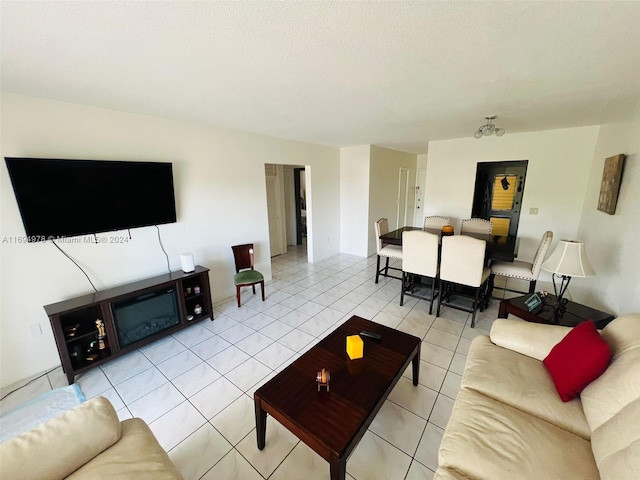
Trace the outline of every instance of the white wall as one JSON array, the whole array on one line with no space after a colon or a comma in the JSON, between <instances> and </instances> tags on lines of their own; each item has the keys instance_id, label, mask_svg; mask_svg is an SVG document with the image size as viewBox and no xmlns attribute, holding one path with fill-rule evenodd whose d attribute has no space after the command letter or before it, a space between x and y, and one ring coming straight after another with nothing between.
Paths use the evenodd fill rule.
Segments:
<instances>
[{"instance_id":1,"label":"white wall","mask_svg":"<svg viewBox=\"0 0 640 480\"><path fill-rule=\"evenodd\" d=\"M160 227L172 270L180 269L180 253L189 251L194 254L197 263L212 269L210 277L214 301L233 295L233 260L230 245L251 241L256 244L257 268L271 279L264 167L265 163L308 165L307 193L312 214L309 219L309 237L310 260L317 261L339 253L340 165L338 149L278 139L158 118L4 93L1 106L2 156L85 159L141 160L173 162L178 222ZM91 287L80 271L50 243L34 244L1 243L0 332L0 385L4 386L59 364L59 359L44 305L91 292ZM98 288L102 289L164 273L166 261L158 243L155 227L132 229L132 240L126 244L112 245L61 244L63 248L83 266ZM24 231L5 166L0 166L1 237L24 236ZM34 339L29 338L29 325L39 324L45 334Z\"/></svg>"},{"instance_id":2,"label":"white wall","mask_svg":"<svg viewBox=\"0 0 640 480\"><path fill-rule=\"evenodd\" d=\"M369 215L368 230L369 234L368 255L376 253L376 243L374 222L381 218L387 218L389 222L389 227L392 231L397 228L397 209L399 172L400 168L409 168L409 179L408 183L409 193L407 201L408 219L413 219L415 198L413 190L415 186L417 157L416 155L375 146L371 146L370 160L371 158L369 201Z\"/></svg>"},{"instance_id":3,"label":"white wall","mask_svg":"<svg viewBox=\"0 0 640 480\"><path fill-rule=\"evenodd\" d=\"M577 239L585 242L589 258L596 272L596 277L582 279L572 279L570 289L575 300L618 315L633 312L640 312L640 127L640 117L637 122L604 125L600 127L590 172ZM597 210L598 200L605 158L621 153L626 155L624 170L615 215L609 215Z\"/></svg>"},{"instance_id":4,"label":"white wall","mask_svg":"<svg viewBox=\"0 0 640 480\"><path fill-rule=\"evenodd\" d=\"M424 192L426 184L426 178L427 154L417 154L416 171L416 176L415 187L419 187L421 181L422 183L421 187L423 190L422 194L423 196L423 205L424 203ZM425 215L424 210L424 206L422 209L418 209L418 205L415 205L414 222L413 226L418 227L422 227L424 224L424 219Z\"/></svg>"},{"instance_id":5,"label":"white wall","mask_svg":"<svg viewBox=\"0 0 640 480\"><path fill-rule=\"evenodd\" d=\"M370 153L371 149L369 145L340 148L340 238L341 252L348 254L364 257L368 256L369 209L370 161Z\"/></svg>"},{"instance_id":6,"label":"white wall","mask_svg":"<svg viewBox=\"0 0 640 480\"><path fill-rule=\"evenodd\" d=\"M598 126L585 127L516 134L507 134L502 137L487 137L477 140L472 137L446 141L430 142L427 165L427 186L425 194L425 215L441 215L451 217L456 231L459 231L461 220L471 216L477 162L516 160L529 160L518 234L520 241L518 257L527 261L531 261L543 233L548 229L554 232L553 249L560 238L575 239L578 232L592 159L598 133ZM538 215L530 215L528 210L533 207L540 209ZM543 271L539 279L550 281L551 277Z\"/></svg>"}]
</instances>

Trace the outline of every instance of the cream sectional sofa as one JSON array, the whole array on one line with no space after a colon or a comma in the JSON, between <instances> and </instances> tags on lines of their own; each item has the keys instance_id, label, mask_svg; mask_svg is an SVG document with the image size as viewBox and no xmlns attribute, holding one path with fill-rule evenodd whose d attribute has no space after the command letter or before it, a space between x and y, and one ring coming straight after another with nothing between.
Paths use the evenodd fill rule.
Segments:
<instances>
[{"instance_id":1,"label":"cream sectional sofa","mask_svg":"<svg viewBox=\"0 0 640 480\"><path fill-rule=\"evenodd\" d=\"M61 479L80 480L112 479L125 480L184 480L145 422L140 419L128 419L120 422L114 408L106 398L96 397L48 421L40 426L0 444L0 479L5 480L57 480Z\"/></svg>"},{"instance_id":2,"label":"cream sectional sofa","mask_svg":"<svg viewBox=\"0 0 640 480\"><path fill-rule=\"evenodd\" d=\"M570 328L530 323L514 319L499 319L494 322L489 336L478 336L472 342L460 389L439 449L439 465L434 480L471 479L536 479L582 480L597 479L624 480L640 479L640 313L616 318L599 333L611 348L612 360L607 370L583 390L580 397L565 403L559 398L552 380L542 362L554 345L560 341Z\"/></svg>"}]
</instances>

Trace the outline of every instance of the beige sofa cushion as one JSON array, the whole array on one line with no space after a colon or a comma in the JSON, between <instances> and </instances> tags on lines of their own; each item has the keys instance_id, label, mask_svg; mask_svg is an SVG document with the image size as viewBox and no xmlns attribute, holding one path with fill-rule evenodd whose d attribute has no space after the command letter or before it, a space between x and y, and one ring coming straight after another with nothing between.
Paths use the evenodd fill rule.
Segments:
<instances>
[{"instance_id":1,"label":"beige sofa cushion","mask_svg":"<svg viewBox=\"0 0 640 480\"><path fill-rule=\"evenodd\" d=\"M608 343L611 348L613 356L619 355L631 349L640 347L640 314L628 314L620 317L611 322L602 330L601 334L603 338Z\"/></svg>"},{"instance_id":2,"label":"beige sofa cushion","mask_svg":"<svg viewBox=\"0 0 640 480\"><path fill-rule=\"evenodd\" d=\"M478 336L472 342L462 380L461 386L476 391L538 417L588 440L591 433L583 412L581 403L578 398L565 403L560 399L549 373L540 361L495 345L487 336Z\"/></svg>"},{"instance_id":3,"label":"beige sofa cushion","mask_svg":"<svg viewBox=\"0 0 640 480\"><path fill-rule=\"evenodd\" d=\"M602 330L602 337L610 345L612 352L612 360L607 370L583 390L580 395L585 415L592 431L594 431L610 419L623 408L640 397L640 313L617 318Z\"/></svg>"},{"instance_id":4,"label":"beige sofa cushion","mask_svg":"<svg viewBox=\"0 0 640 480\"><path fill-rule=\"evenodd\" d=\"M635 480L640 478L640 440L637 440L625 448L614 453L603 460L600 465L601 480L620 480L624 479Z\"/></svg>"},{"instance_id":5,"label":"beige sofa cushion","mask_svg":"<svg viewBox=\"0 0 640 480\"><path fill-rule=\"evenodd\" d=\"M183 480L183 478L144 421L136 418L122 421L122 435L119 441L69 476L66 480L94 480L100 478L105 478L123 480Z\"/></svg>"},{"instance_id":6,"label":"beige sofa cushion","mask_svg":"<svg viewBox=\"0 0 640 480\"><path fill-rule=\"evenodd\" d=\"M595 430L592 436L592 446L596 462L603 477L620 479L627 478L640 478L640 399L638 399L626 406L609 420Z\"/></svg>"},{"instance_id":7,"label":"beige sofa cushion","mask_svg":"<svg viewBox=\"0 0 640 480\"><path fill-rule=\"evenodd\" d=\"M459 472L457 472L448 468L439 467L436 471L433 480L471 480L469 477Z\"/></svg>"},{"instance_id":8,"label":"beige sofa cushion","mask_svg":"<svg viewBox=\"0 0 640 480\"><path fill-rule=\"evenodd\" d=\"M457 398L439 450L439 466L473 478L483 478L495 480L532 479L595 480L600 478L592 453L590 442L565 430L482 394L462 388Z\"/></svg>"},{"instance_id":9,"label":"beige sofa cushion","mask_svg":"<svg viewBox=\"0 0 640 480\"><path fill-rule=\"evenodd\" d=\"M118 441L121 435L121 425L116 413L109 401L102 397L98 397L85 402L31 430L0 444L0 477L10 479L49 480L58 480L64 478Z\"/></svg>"},{"instance_id":10,"label":"beige sofa cushion","mask_svg":"<svg viewBox=\"0 0 640 480\"><path fill-rule=\"evenodd\" d=\"M541 361L546 357L554 346L562 340L571 329L570 327L532 323L516 319L496 319L492 325L490 335L491 341L497 345Z\"/></svg>"}]
</instances>

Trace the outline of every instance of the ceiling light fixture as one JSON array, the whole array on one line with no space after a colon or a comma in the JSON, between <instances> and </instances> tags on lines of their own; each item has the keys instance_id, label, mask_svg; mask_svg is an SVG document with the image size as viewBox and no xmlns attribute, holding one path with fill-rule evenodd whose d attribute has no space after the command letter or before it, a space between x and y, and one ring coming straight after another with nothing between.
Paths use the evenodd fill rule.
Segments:
<instances>
[{"instance_id":1,"label":"ceiling light fixture","mask_svg":"<svg viewBox=\"0 0 640 480\"><path fill-rule=\"evenodd\" d=\"M505 129L501 128L497 128L493 122L497 117L496 115L485 117L487 123L479 127L479 128L474 134L474 138L479 139L485 136L489 136L493 134L497 136L501 136L505 134Z\"/></svg>"}]
</instances>

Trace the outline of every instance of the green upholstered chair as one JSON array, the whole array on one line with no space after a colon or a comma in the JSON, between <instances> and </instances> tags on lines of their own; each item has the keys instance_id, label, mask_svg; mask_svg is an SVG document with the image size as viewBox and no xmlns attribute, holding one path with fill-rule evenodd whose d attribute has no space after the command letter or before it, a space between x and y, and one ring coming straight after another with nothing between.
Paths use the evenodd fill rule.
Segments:
<instances>
[{"instance_id":1,"label":"green upholstered chair","mask_svg":"<svg viewBox=\"0 0 640 480\"><path fill-rule=\"evenodd\" d=\"M265 299L264 278L262 274L254 269L254 244L243 244L241 245L232 246L235 261L236 273L234 277L238 307L242 306L241 305L240 288L246 286L251 286L255 295L255 285L259 283L261 287L262 301L266 300Z\"/></svg>"}]
</instances>

